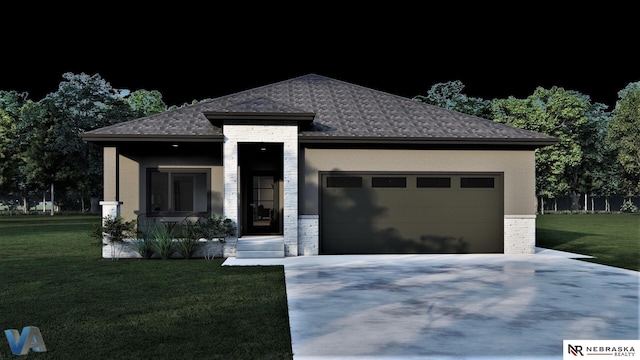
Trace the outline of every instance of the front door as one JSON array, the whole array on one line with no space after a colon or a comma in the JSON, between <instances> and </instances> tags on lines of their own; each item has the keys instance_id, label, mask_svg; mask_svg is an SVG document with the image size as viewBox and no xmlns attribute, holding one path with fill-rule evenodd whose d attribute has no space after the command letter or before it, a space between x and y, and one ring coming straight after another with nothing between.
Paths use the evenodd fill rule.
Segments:
<instances>
[{"instance_id":1,"label":"front door","mask_svg":"<svg viewBox=\"0 0 640 360\"><path fill-rule=\"evenodd\" d=\"M239 158L241 185L241 235L269 235L282 234L282 211L281 207L282 199L281 189L283 174L282 170L283 154L283 145L279 143L246 143L239 145Z\"/></svg>"},{"instance_id":2,"label":"front door","mask_svg":"<svg viewBox=\"0 0 640 360\"><path fill-rule=\"evenodd\" d=\"M279 204L278 183L275 174L262 173L251 175L247 182L248 186L246 190L247 198L247 234L274 234L279 232Z\"/></svg>"}]
</instances>

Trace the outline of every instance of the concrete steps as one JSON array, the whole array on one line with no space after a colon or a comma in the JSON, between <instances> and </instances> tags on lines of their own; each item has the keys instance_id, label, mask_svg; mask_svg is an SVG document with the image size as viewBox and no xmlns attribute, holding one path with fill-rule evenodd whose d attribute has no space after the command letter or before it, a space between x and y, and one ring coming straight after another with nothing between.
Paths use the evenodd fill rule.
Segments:
<instances>
[{"instance_id":1,"label":"concrete steps","mask_svg":"<svg viewBox=\"0 0 640 360\"><path fill-rule=\"evenodd\" d=\"M251 237L245 237L239 238L236 247L236 259L247 258L285 258L284 243L284 238L281 236L253 236Z\"/></svg>"}]
</instances>

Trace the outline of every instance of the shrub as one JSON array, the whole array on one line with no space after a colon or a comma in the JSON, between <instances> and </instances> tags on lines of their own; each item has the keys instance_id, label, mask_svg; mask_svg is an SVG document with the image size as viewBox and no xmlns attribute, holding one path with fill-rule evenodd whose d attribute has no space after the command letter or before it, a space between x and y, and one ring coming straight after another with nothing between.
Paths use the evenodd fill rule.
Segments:
<instances>
[{"instance_id":1,"label":"shrub","mask_svg":"<svg viewBox=\"0 0 640 360\"><path fill-rule=\"evenodd\" d=\"M217 238L222 242L224 242L224 238L235 236L236 232L236 226L232 220L222 215L217 214L213 214L207 217L201 218L195 223L195 230L200 238L210 239Z\"/></svg>"},{"instance_id":2,"label":"shrub","mask_svg":"<svg viewBox=\"0 0 640 360\"><path fill-rule=\"evenodd\" d=\"M136 232L136 220L127 221L119 215L114 217L108 215L103 218L103 225L94 226L91 232L91 236L104 240L105 234L108 238L109 242L122 242L125 238L134 236Z\"/></svg>"},{"instance_id":3,"label":"shrub","mask_svg":"<svg viewBox=\"0 0 640 360\"><path fill-rule=\"evenodd\" d=\"M182 226L182 234L178 239L176 243L176 248L179 253L186 259L190 259L197 250L200 245L198 240L200 236L199 236L196 225L189 222Z\"/></svg>"},{"instance_id":4,"label":"shrub","mask_svg":"<svg viewBox=\"0 0 640 360\"><path fill-rule=\"evenodd\" d=\"M150 237L151 245L152 250L159 255L162 260L170 259L171 257L176 251L175 245L172 238L170 230L163 224L159 224L161 225L156 225L150 228L148 235Z\"/></svg>"},{"instance_id":5,"label":"shrub","mask_svg":"<svg viewBox=\"0 0 640 360\"><path fill-rule=\"evenodd\" d=\"M150 259L154 253L153 240L145 236L145 237L133 239L132 242L132 246L136 252L138 252L143 259Z\"/></svg>"},{"instance_id":6,"label":"shrub","mask_svg":"<svg viewBox=\"0 0 640 360\"><path fill-rule=\"evenodd\" d=\"M638 211L638 207L630 200L625 200L622 205L620 209L620 212L625 213L637 213Z\"/></svg>"}]
</instances>

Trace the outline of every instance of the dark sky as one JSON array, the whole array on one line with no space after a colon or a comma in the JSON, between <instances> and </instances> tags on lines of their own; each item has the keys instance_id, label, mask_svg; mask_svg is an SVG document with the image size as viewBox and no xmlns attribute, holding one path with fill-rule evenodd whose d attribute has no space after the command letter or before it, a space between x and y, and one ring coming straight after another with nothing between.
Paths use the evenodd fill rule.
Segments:
<instances>
[{"instance_id":1,"label":"dark sky","mask_svg":"<svg viewBox=\"0 0 640 360\"><path fill-rule=\"evenodd\" d=\"M502 14L496 9L462 7L454 4L442 9L393 7L348 12L339 8L299 9L294 15L276 12L247 14L231 10L207 10L198 5L188 8L166 9L159 15L141 17L123 13L120 8L102 12L100 18L66 13L58 8L44 9L42 18L29 20L39 28L33 36L4 37L6 51L0 59L0 90L27 91L34 102L56 90L64 72L99 74L115 88L135 90L160 90L167 105L180 105L186 102L211 98L311 73L315 73L407 97L425 94L436 83L459 80L465 85L464 94L486 99L530 96L538 85L547 88L557 86L589 95L593 101L614 107L618 92L631 82L640 81L640 69L637 54L637 30L623 19L626 10L619 8L615 12L602 9L585 12L531 9ZM59 16L46 16L48 11L55 11ZM615 22L610 22L613 13L619 14Z\"/></svg>"}]
</instances>

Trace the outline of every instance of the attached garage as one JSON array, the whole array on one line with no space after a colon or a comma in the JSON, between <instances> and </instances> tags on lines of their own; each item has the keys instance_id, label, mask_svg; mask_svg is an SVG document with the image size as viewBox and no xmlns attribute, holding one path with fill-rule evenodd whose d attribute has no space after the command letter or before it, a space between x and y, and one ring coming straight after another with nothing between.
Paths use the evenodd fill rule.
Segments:
<instances>
[{"instance_id":1,"label":"attached garage","mask_svg":"<svg viewBox=\"0 0 640 360\"><path fill-rule=\"evenodd\" d=\"M321 174L320 254L386 254L409 253L504 253L504 228L503 173L390 173L326 172Z\"/></svg>"}]
</instances>

